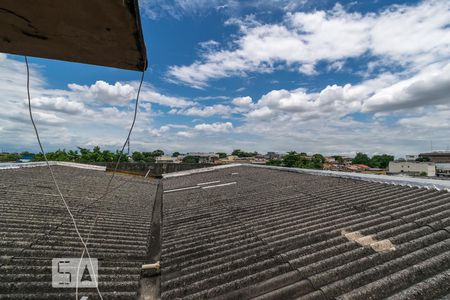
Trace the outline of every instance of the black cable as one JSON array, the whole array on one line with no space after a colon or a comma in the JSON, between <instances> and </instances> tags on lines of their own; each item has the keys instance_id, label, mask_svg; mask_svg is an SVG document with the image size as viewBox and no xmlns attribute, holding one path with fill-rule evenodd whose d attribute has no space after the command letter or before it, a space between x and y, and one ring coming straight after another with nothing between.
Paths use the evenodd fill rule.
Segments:
<instances>
[{"instance_id":1,"label":"black cable","mask_svg":"<svg viewBox=\"0 0 450 300\"><path fill-rule=\"evenodd\" d=\"M136 121L138 109L139 99L140 94L142 85L144 80L145 68L142 72L139 86L136 98L134 112L133 120L126 139L119 154L119 156L113 172L108 183L106 190L104 194L105 195L107 194L110 187L112 181L118 169L123 152L129 140Z\"/></svg>"}]
</instances>

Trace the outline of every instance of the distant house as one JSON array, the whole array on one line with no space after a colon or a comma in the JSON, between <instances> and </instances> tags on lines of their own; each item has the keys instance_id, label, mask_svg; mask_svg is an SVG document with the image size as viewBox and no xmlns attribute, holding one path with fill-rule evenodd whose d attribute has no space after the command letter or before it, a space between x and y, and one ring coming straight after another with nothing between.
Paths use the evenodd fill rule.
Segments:
<instances>
[{"instance_id":1,"label":"distant house","mask_svg":"<svg viewBox=\"0 0 450 300\"><path fill-rule=\"evenodd\" d=\"M213 152L206 153L202 152L191 152L186 154L188 155L186 156L191 156L196 158L198 159L198 163L210 163L215 164L219 162L219 155Z\"/></svg>"},{"instance_id":2,"label":"distant house","mask_svg":"<svg viewBox=\"0 0 450 300\"><path fill-rule=\"evenodd\" d=\"M234 163L237 159L238 161L239 157L234 155L229 155L225 158L221 159L221 162L226 163Z\"/></svg>"},{"instance_id":3,"label":"distant house","mask_svg":"<svg viewBox=\"0 0 450 300\"><path fill-rule=\"evenodd\" d=\"M326 163L330 163L333 164L337 162L335 157L331 156L327 157L325 157L325 161Z\"/></svg>"},{"instance_id":4,"label":"distant house","mask_svg":"<svg viewBox=\"0 0 450 300\"><path fill-rule=\"evenodd\" d=\"M430 162L413 162L391 161L389 164L389 173L394 174L405 174L418 176L416 175L423 175L421 174L431 177L436 176L436 167L434 163Z\"/></svg>"},{"instance_id":5,"label":"distant house","mask_svg":"<svg viewBox=\"0 0 450 300\"><path fill-rule=\"evenodd\" d=\"M361 171L369 169L370 167L366 165L362 164L352 164L345 167L347 168L347 169L351 171Z\"/></svg>"},{"instance_id":6,"label":"distant house","mask_svg":"<svg viewBox=\"0 0 450 300\"><path fill-rule=\"evenodd\" d=\"M353 158L351 157L345 156L341 156L343 161L343 164L346 165L351 165L353 160Z\"/></svg>"},{"instance_id":7,"label":"distant house","mask_svg":"<svg viewBox=\"0 0 450 300\"><path fill-rule=\"evenodd\" d=\"M450 177L450 163L436 163L436 176L441 177Z\"/></svg>"},{"instance_id":8,"label":"distant house","mask_svg":"<svg viewBox=\"0 0 450 300\"><path fill-rule=\"evenodd\" d=\"M408 161L416 161L417 158L419 158L419 155L405 155L405 160Z\"/></svg>"},{"instance_id":9,"label":"distant house","mask_svg":"<svg viewBox=\"0 0 450 300\"><path fill-rule=\"evenodd\" d=\"M178 163L180 162L178 158L177 157L165 156L158 156L160 157L156 157L155 160L156 163Z\"/></svg>"},{"instance_id":10,"label":"distant house","mask_svg":"<svg viewBox=\"0 0 450 300\"><path fill-rule=\"evenodd\" d=\"M450 163L450 151L434 151L432 152L419 154L419 157L422 158L429 158L431 162L438 163Z\"/></svg>"},{"instance_id":11,"label":"distant house","mask_svg":"<svg viewBox=\"0 0 450 300\"><path fill-rule=\"evenodd\" d=\"M270 160L278 160L282 159L282 155L278 153L274 152L267 152L266 156L265 154L264 157L265 159Z\"/></svg>"},{"instance_id":12,"label":"distant house","mask_svg":"<svg viewBox=\"0 0 450 300\"><path fill-rule=\"evenodd\" d=\"M20 163L29 162L33 159L33 156L31 155L22 155L20 159L16 162L22 162Z\"/></svg>"}]
</instances>

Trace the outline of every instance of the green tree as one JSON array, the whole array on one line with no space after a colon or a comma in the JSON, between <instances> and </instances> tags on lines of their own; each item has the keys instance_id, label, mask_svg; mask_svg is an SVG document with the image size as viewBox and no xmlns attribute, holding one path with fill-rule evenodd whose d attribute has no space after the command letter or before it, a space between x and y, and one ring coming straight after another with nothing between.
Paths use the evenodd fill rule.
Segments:
<instances>
[{"instance_id":1,"label":"green tree","mask_svg":"<svg viewBox=\"0 0 450 300\"><path fill-rule=\"evenodd\" d=\"M128 158L127 154L123 153L119 153L121 152L118 150L116 150L115 154L114 152L114 157L113 161L118 161L120 156L120 162L127 162L129 161Z\"/></svg>"},{"instance_id":2,"label":"green tree","mask_svg":"<svg viewBox=\"0 0 450 300\"><path fill-rule=\"evenodd\" d=\"M277 166L281 166L283 162L282 160L270 160L266 162L266 165Z\"/></svg>"},{"instance_id":3,"label":"green tree","mask_svg":"<svg viewBox=\"0 0 450 300\"><path fill-rule=\"evenodd\" d=\"M103 158L101 150L99 146L95 146L92 151L90 155L90 162L98 162L103 161Z\"/></svg>"},{"instance_id":4,"label":"green tree","mask_svg":"<svg viewBox=\"0 0 450 300\"><path fill-rule=\"evenodd\" d=\"M67 161L69 160L66 152L65 149L61 150L59 149L53 152L48 152L47 151L46 156L48 160L57 161Z\"/></svg>"},{"instance_id":5,"label":"green tree","mask_svg":"<svg viewBox=\"0 0 450 300\"><path fill-rule=\"evenodd\" d=\"M145 158L143 154L141 152L137 151L136 151L132 153L132 160L135 162L142 162L146 161L143 159Z\"/></svg>"},{"instance_id":6,"label":"green tree","mask_svg":"<svg viewBox=\"0 0 450 300\"><path fill-rule=\"evenodd\" d=\"M232 155L240 157L253 157L257 155L258 154L255 150L255 152L248 152L242 151L239 149L235 149L237 150L233 150Z\"/></svg>"},{"instance_id":7,"label":"green tree","mask_svg":"<svg viewBox=\"0 0 450 300\"><path fill-rule=\"evenodd\" d=\"M221 152L217 152L219 153L215 153L219 156L220 159L226 158L228 156L227 153Z\"/></svg>"},{"instance_id":8,"label":"green tree","mask_svg":"<svg viewBox=\"0 0 450 300\"><path fill-rule=\"evenodd\" d=\"M184 157L182 161L184 162L182 163L187 163L194 164L199 162L198 159L198 158L191 156L187 156L185 157Z\"/></svg>"},{"instance_id":9,"label":"green tree","mask_svg":"<svg viewBox=\"0 0 450 300\"><path fill-rule=\"evenodd\" d=\"M343 164L344 162L344 160L342 156L340 156L336 155L338 156L333 156L336 161L340 164Z\"/></svg>"},{"instance_id":10,"label":"green tree","mask_svg":"<svg viewBox=\"0 0 450 300\"><path fill-rule=\"evenodd\" d=\"M428 157L421 157L423 156L419 157L416 159L416 161L421 162L429 162L432 160Z\"/></svg>"},{"instance_id":11,"label":"green tree","mask_svg":"<svg viewBox=\"0 0 450 300\"><path fill-rule=\"evenodd\" d=\"M104 162L110 162L114 161L114 153L108 150L103 150L102 153L102 157Z\"/></svg>"},{"instance_id":12,"label":"green tree","mask_svg":"<svg viewBox=\"0 0 450 300\"><path fill-rule=\"evenodd\" d=\"M44 161L44 157L42 153L38 153L34 155L33 160L34 161Z\"/></svg>"},{"instance_id":13,"label":"green tree","mask_svg":"<svg viewBox=\"0 0 450 300\"><path fill-rule=\"evenodd\" d=\"M308 168L315 169L321 169L323 168L323 164L325 161L325 159L323 155L319 154L314 154L309 162L306 167Z\"/></svg>"},{"instance_id":14,"label":"green tree","mask_svg":"<svg viewBox=\"0 0 450 300\"><path fill-rule=\"evenodd\" d=\"M283 158L283 165L286 167L293 167L297 164L296 163L300 157L300 155L295 151L289 151Z\"/></svg>"},{"instance_id":15,"label":"green tree","mask_svg":"<svg viewBox=\"0 0 450 300\"><path fill-rule=\"evenodd\" d=\"M19 154L22 156L33 156L34 154L30 152L26 151L22 152Z\"/></svg>"},{"instance_id":16,"label":"green tree","mask_svg":"<svg viewBox=\"0 0 450 300\"><path fill-rule=\"evenodd\" d=\"M236 149L232 151L231 155L236 156L240 156L238 155L242 152L241 151L240 149Z\"/></svg>"},{"instance_id":17,"label":"green tree","mask_svg":"<svg viewBox=\"0 0 450 300\"><path fill-rule=\"evenodd\" d=\"M181 153L177 151L175 151L174 153L173 151L172 157L177 157L181 155Z\"/></svg>"},{"instance_id":18,"label":"green tree","mask_svg":"<svg viewBox=\"0 0 450 300\"><path fill-rule=\"evenodd\" d=\"M295 151L290 151L292 152L288 152L288 154L284 156L282 162L283 166L288 167L302 168L313 169L322 169L323 167L323 163L325 162L325 158L320 154L315 154L310 158L309 159L306 155L302 155L305 153L298 153ZM271 164L278 164L275 162L271 162Z\"/></svg>"},{"instance_id":19,"label":"green tree","mask_svg":"<svg viewBox=\"0 0 450 300\"><path fill-rule=\"evenodd\" d=\"M152 152L152 156L155 157L163 156L164 155L164 151L160 150L156 150Z\"/></svg>"},{"instance_id":20,"label":"green tree","mask_svg":"<svg viewBox=\"0 0 450 300\"><path fill-rule=\"evenodd\" d=\"M80 156L76 150L75 151L73 150L69 150L67 153L67 157L70 161L74 162L79 161L80 157Z\"/></svg>"},{"instance_id":21,"label":"green tree","mask_svg":"<svg viewBox=\"0 0 450 300\"><path fill-rule=\"evenodd\" d=\"M359 152L358 152L355 157L352 161L353 164L361 164L368 165L370 161L370 159L367 154Z\"/></svg>"},{"instance_id":22,"label":"green tree","mask_svg":"<svg viewBox=\"0 0 450 300\"><path fill-rule=\"evenodd\" d=\"M155 160L154 152L142 152L142 154L144 157L143 161L148 163L152 163L156 161Z\"/></svg>"},{"instance_id":23,"label":"green tree","mask_svg":"<svg viewBox=\"0 0 450 300\"><path fill-rule=\"evenodd\" d=\"M90 162L91 160L91 150L86 148L78 147L78 148L80 152L80 162Z\"/></svg>"},{"instance_id":24,"label":"green tree","mask_svg":"<svg viewBox=\"0 0 450 300\"><path fill-rule=\"evenodd\" d=\"M389 163L389 162L394 160L394 156L384 154L382 155L375 155L371 158L369 163L368 165L373 168L382 168L384 169L388 167Z\"/></svg>"},{"instance_id":25,"label":"green tree","mask_svg":"<svg viewBox=\"0 0 450 300\"><path fill-rule=\"evenodd\" d=\"M20 155L15 153L4 153L0 154L0 161L3 162L13 162L18 160L19 158L20 160Z\"/></svg>"}]
</instances>

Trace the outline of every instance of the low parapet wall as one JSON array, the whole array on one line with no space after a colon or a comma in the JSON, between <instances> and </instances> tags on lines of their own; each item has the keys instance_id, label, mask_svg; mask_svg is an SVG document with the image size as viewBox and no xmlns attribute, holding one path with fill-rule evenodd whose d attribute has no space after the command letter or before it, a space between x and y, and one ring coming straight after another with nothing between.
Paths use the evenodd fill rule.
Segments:
<instances>
[{"instance_id":1,"label":"low parapet wall","mask_svg":"<svg viewBox=\"0 0 450 300\"><path fill-rule=\"evenodd\" d=\"M106 167L104 166L86 164L70 162L56 161L49 161L50 166L62 166L78 168L92 170L102 171L106 171ZM32 167L44 167L47 165L45 161L42 161L38 162L16 163L8 163L0 164L0 169L14 169Z\"/></svg>"},{"instance_id":2,"label":"low parapet wall","mask_svg":"<svg viewBox=\"0 0 450 300\"><path fill-rule=\"evenodd\" d=\"M174 163L126 163L120 163L117 170L122 172L134 174L139 175L146 175L148 171L150 176L154 176L158 177L164 174L189 170L204 168L214 166L211 164L196 164ZM107 171L111 171L115 170L116 163L108 163L106 167Z\"/></svg>"},{"instance_id":3,"label":"low parapet wall","mask_svg":"<svg viewBox=\"0 0 450 300\"><path fill-rule=\"evenodd\" d=\"M119 164L118 171L131 174L142 175L146 175L148 171L150 176L160 177L164 174L189 170L205 168L213 166L212 164L195 164L173 163L131 163L125 162ZM50 166L64 166L91 170L104 171L114 171L117 163L111 162L104 165L95 164L87 164L70 162L56 161L49 161ZM41 161L37 162L17 163L0 163L0 169L13 169L35 167L46 167L46 161Z\"/></svg>"}]
</instances>

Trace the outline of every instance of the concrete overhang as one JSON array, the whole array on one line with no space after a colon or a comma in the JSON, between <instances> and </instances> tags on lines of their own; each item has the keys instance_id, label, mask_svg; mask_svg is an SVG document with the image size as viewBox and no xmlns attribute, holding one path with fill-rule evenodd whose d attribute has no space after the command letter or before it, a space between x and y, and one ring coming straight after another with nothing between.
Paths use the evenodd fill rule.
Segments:
<instances>
[{"instance_id":1,"label":"concrete overhang","mask_svg":"<svg viewBox=\"0 0 450 300\"><path fill-rule=\"evenodd\" d=\"M136 0L3 0L0 3L0 52L54 59L141 71L146 69L146 50L142 32L138 4Z\"/></svg>"}]
</instances>

